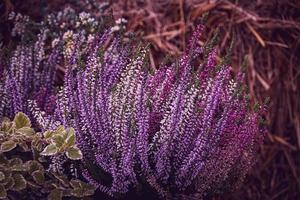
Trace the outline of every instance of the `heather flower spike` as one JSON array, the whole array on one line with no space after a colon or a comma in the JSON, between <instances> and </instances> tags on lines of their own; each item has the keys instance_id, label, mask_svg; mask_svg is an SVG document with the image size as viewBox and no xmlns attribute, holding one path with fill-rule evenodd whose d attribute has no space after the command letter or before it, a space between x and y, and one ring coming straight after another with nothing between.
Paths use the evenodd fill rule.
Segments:
<instances>
[{"instance_id":1,"label":"heather flower spike","mask_svg":"<svg viewBox=\"0 0 300 200\"><path fill-rule=\"evenodd\" d=\"M0 109L4 115L10 116L19 111L27 113L42 131L59 129L60 126L73 127L76 134L76 144L71 141L65 143L72 144L68 148L63 144L49 147L49 152L55 153L64 150L69 158L83 158L78 169L80 176L100 191L114 197L125 195L139 186L152 188L162 199L171 199L204 198L208 195L238 186L255 161L255 155L258 145L262 141L263 129L259 123L263 109L256 111L251 110L243 86L243 74L238 75L236 79L232 78L227 62L219 63L217 59L217 51L212 42L200 47L198 41L204 27L200 24L196 29L183 56L172 64L160 67L151 74L147 68L147 48L142 45L136 46L123 43L122 38L116 32L116 28L87 33L76 28L65 32L61 31L53 41L51 51L44 51L45 40L49 31L42 31L35 43L28 46L20 45L16 48L3 73L0 84L1 100ZM55 85L55 75L63 65L65 71L63 85L59 89ZM87 13L81 13L76 26L86 26L88 22L95 23ZM52 159L53 166L61 167L65 161L61 158ZM67 130L61 135L74 131Z\"/></svg>"}]
</instances>

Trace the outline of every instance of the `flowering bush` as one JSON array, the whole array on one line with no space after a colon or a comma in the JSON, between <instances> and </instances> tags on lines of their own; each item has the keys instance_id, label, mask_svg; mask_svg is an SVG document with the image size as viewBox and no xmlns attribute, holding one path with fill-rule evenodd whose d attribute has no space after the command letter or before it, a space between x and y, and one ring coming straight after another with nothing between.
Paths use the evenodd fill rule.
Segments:
<instances>
[{"instance_id":1,"label":"flowering bush","mask_svg":"<svg viewBox=\"0 0 300 200\"><path fill-rule=\"evenodd\" d=\"M262 108L254 111L250 109L248 99L243 84L243 73L238 74L235 79L230 76L230 68L225 61L218 62L212 41L200 47L197 42L203 28L199 26L192 37L187 51L179 60L170 65L161 66L158 70L151 71L147 61L147 47L123 42L115 27L96 31L86 24L96 22L90 19L90 15L82 14L77 19L81 22L71 30L56 29L57 37L48 37L49 29L43 29L35 43L18 45L8 61L3 58L1 63L4 67L1 85L1 113L10 116L19 111L25 112L33 119L36 126L43 131L59 129L60 125L74 128L77 136L77 147L71 150L55 145L50 146L48 153L66 150L69 158L71 152L80 157L80 149L83 154L83 159L78 169L82 177L97 189L113 197L125 194L139 187L153 189L162 198L201 198L238 186L254 162L256 150L262 139L263 129L260 125ZM65 71L62 87L58 87L55 82L56 74L61 67ZM51 160L58 172L62 167L65 158ZM55 137L65 137L59 133Z\"/></svg>"},{"instance_id":2,"label":"flowering bush","mask_svg":"<svg viewBox=\"0 0 300 200\"><path fill-rule=\"evenodd\" d=\"M216 64L216 54L214 50L208 53L205 63L196 68L192 64L192 59L204 53L203 47L196 47L196 40L203 27L199 27L190 45L190 50L174 65L162 67L150 75L145 59L147 50L140 46L135 53L128 58L128 47L122 47L118 39L114 40L109 48L99 56L99 51L107 36L104 34L89 53L82 67L70 62L65 77L65 85L58 102L60 114L58 119L68 125L73 126L79 134L78 144L84 152L85 162L93 166L83 171L83 176L96 187L112 196L119 193L126 193L130 188L138 185L140 177L150 186L156 189L163 198L192 194L201 196L209 192L225 188L243 178L253 162L257 145L261 139L261 131L258 125L260 114L249 111L247 99L241 85L243 78L241 73L235 80L230 78L229 67L222 64ZM110 183L105 183L101 177L95 177L94 171L101 171L105 174L110 174L111 179Z\"/></svg>"}]
</instances>

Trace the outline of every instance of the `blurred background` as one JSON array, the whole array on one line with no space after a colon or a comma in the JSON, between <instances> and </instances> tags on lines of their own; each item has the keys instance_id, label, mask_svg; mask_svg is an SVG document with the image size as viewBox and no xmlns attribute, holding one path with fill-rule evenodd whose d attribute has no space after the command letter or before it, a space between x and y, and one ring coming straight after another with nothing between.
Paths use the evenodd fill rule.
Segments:
<instances>
[{"instance_id":1,"label":"blurred background","mask_svg":"<svg viewBox=\"0 0 300 200\"><path fill-rule=\"evenodd\" d=\"M266 116L268 129L265 141L260 150L256 165L242 186L238 190L216 199L300 199L300 51L300 0L294 0L210 0L112 0L108 1L84 0L0 0L0 36L5 44L11 40L10 33L10 27L7 21L10 11L18 12L29 16L35 20L41 20L48 12L59 11L68 6L79 12L92 12L97 15L112 16L116 21L121 18L127 19L125 33L134 32L146 42L150 44L149 59L152 66L157 67L166 56L177 57L182 54L185 49L189 37L197 24L204 21L206 28L200 43L213 37L214 33L219 30L219 40L218 47L219 55L224 55L234 37L234 44L232 54L232 70L235 74L242 65L246 66L246 78L250 94L253 102L257 101L262 103L268 98L270 99L269 110Z\"/></svg>"}]
</instances>

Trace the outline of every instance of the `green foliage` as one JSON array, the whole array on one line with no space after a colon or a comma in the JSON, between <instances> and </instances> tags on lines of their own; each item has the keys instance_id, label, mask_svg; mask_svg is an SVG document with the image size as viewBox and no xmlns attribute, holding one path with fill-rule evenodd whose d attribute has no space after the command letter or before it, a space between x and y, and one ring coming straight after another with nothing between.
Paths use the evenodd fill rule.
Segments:
<instances>
[{"instance_id":1,"label":"green foliage","mask_svg":"<svg viewBox=\"0 0 300 200\"><path fill-rule=\"evenodd\" d=\"M14 121L16 129L20 129L21 128L26 127L30 128L31 126L31 124L29 118L23 113L19 112L19 114L18 112L14 119Z\"/></svg>"},{"instance_id":2,"label":"green foliage","mask_svg":"<svg viewBox=\"0 0 300 200\"><path fill-rule=\"evenodd\" d=\"M76 147L75 142L75 132L73 128L68 128L66 129L62 126L58 126L56 130L52 131L47 131L44 133L44 137L49 143L49 145L45 148L41 154L42 155L49 156L54 155L60 153L65 153L68 158L73 160L77 160L82 159L82 152Z\"/></svg>"},{"instance_id":3,"label":"green foliage","mask_svg":"<svg viewBox=\"0 0 300 200\"><path fill-rule=\"evenodd\" d=\"M53 157L65 154L69 158L73 160L77 160L82 158L82 154L75 144L75 133L73 128L68 128L66 129L62 126L57 127L57 129L44 132L44 133L35 132L28 117L22 113L18 113L12 122L6 118L2 120L0 128L0 199L5 199L9 198L11 194L20 194L21 196L29 192L33 193L42 194L50 200L59 200L66 196L81 198L92 195L95 192L93 187L77 179L68 179L66 175L46 169L50 165L44 157L45 156L49 156Z\"/></svg>"}]
</instances>

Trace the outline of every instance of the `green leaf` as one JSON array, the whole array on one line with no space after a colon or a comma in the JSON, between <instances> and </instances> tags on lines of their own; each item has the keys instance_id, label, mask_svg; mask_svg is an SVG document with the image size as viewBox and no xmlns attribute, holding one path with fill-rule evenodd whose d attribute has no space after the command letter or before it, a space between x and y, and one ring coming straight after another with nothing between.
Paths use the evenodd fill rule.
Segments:
<instances>
[{"instance_id":1,"label":"green leaf","mask_svg":"<svg viewBox=\"0 0 300 200\"><path fill-rule=\"evenodd\" d=\"M44 170L44 168L42 164L35 160L31 160L26 163L29 167L29 173L33 173L35 171L40 170Z\"/></svg>"},{"instance_id":2,"label":"green leaf","mask_svg":"<svg viewBox=\"0 0 300 200\"><path fill-rule=\"evenodd\" d=\"M18 164L14 165L10 168L12 172L13 171L25 172L29 170L28 166L25 164Z\"/></svg>"},{"instance_id":3,"label":"green leaf","mask_svg":"<svg viewBox=\"0 0 300 200\"><path fill-rule=\"evenodd\" d=\"M11 177L9 177L5 179L5 181L4 186L6 190L9 190L14 186L15 182L13 178Z\"/></svg>"},{"instance_id":4,"label":"green leaf","mask_svg":"<svg viewBox=\"0 0 300 200\"><path fill-rule=\"evenodd\" d=\"M41 153L41 155L48 156L50 156L56 154L58 150L56 146L57 145L51 144L45 147L45 148Z\"/></svg>"},{"instance_id":5,"label":"green leaf","mask_svg":"<svg viewBox=\"0 0 300 200\"><path fill-rule=\"evenodd\" d=\"M30 188L36 189L40 189L42 186L39 185L32 181L28 181L27 179L27 186ZM44 188L43 187L43 189L44 189Z\"/></svg>"},{"instance_id":6,"label":"green leaf","mask_svg":"<svg viewBox=\"0 0 300 200\"><path fill-rule=\"evenodd\" d=\"M81 181L79 180L74 179L70 181L70 185L75 189L81 188L82 186L81 185Z\"/></svg>"},{"instance_id":7,"label":"green leaf","mask_svg":"<svg viewBox=\"0 0 300 200\"><path fill-rule=\"evenodd\" d=\"M93 195L95 191L95 188L92 186L79 180L76 180L74 179L70 181L70 185L72 186L73 190L71 192L72 195L77 197L81 197Z\"/></svg>"},{"instance_id":8,"label":"green leaf","mask_svg":"<svg viewBox=\"0 0 300 200\"><path fill-rule=\"evenodd\" d=\"M15 183L12 189L13 190L18 191L22 190L26 188L26 181L24 177L22 176L24 175L18 174L13 174L14 181Z\"/></svg>"},{"instance_id":9,"label":"green leaf","mask_svg":"<svg viewBox=\"0 0 300 200\"><path fill-rule=\"evenodd\" d=\"M41 137L40 139L39 134L36 134L38 135L34 135L36 136L32 139L31 144L32 147L38 147L36 146L40 145L40 143Z\"/></svg>"},{"instance_id":10,"label":"green leaf","mask_svg":"<svg viewBox=\"0 0 300 200\"><path fill-rule=\"evenodd\" d=\"M0 199L6 199L7 195L6 188L5 190L4 186L0 185Z\"/></svg>"},{"instance_id":11,"label":"green leaf","mask_svg":"<svg viewBox=\"0 0 300 200\"><path fill-rule=\"evenodd\" d=\"M41 152L43 150L43 146L42 143L38 142L36 142L35 145L32 145L37 152Z\"/></svg>"},{"instance_id":12,"label":"green leaf","mask_svg":"<svg viewBox=\"0 0 300 200\"><path fill-rule=\"evenodd\" d=\"M71 135L71 136L67 138L66 142L66 146L69 147L71 147L75 145L75 135Z\"/></svg>"},{"instance_id":13,"label":"green leaf","mask_svg":"<svg viewBox=\"0 0 300 200\"><path fill-rule=\"evenodd\" d=\"M0 181L4 180L5 178L5 174L4 173L0 171Z\"/></svg>"},{"instance_id":14,"label":"green leaf","mask_svg":"<svg viewBox=\"0 0 300 200\"><path fill-rule=\"evenodd\" d=\"M36 170L38 171L35 171L31 174L35 182L41 185L44 183L45 179L44 172L40 170Z\"/></svg>"},{"instance_id":15,"label":"green leaf","mask_svg":"<svg viewBox=\"0 0 300 200\"><path fill-rule=\"evenodd\" d=\"M18 113L17 113L14 119L15 125L16 123L16 128L19 129L23 127L31 127L31 123L30 120L24 113L20 112Z\"/></svg>"},{"instance_id":16,"label":"green leaf","mask_svg":"<svg viewBox=\"0 0 300 200\"><path fill-rule=\"evenodd\" d=\"M59 125L61 126L58 126L55 130L54 134L58 134L62 135L63 133L64 131L65 133L65 129L63 125Z\"/></svg>"},{"instance_id":17,"label":"green leaf","mask_svg":"<svg viewBox=\"0 0 300 200\"><path fill-rule=\"evenodd\" d=\"M1 125L1 130L5 132L9 132L11 129L13 125L13 123L9 121L3 121Z\"/></svg>"},{"instance_id":18,"label":"green leaf","mask_svg":"<svg viewBox=\"0 0 300 200\"><path fill-rule=\"evenodd\" d=\"M60 175L56 173L53 173L54 177L59 181L60 185L61 183L64 187L68 187L69 185L69 181L67 177L63 175Z\"/></svg>"},{"instance_id":19,"label":"green leaf","mask_svg":"<svg viewBox=\"0 0 300 200\"><path fill-rule=\"evenodd\" d=\"M81 198L85 196L83 190L79 188L80 189L75 189L71 191L71 195L77 197L77 198Z\"/></svg>"},{"instance_id":20,"label":"green leaf","mask_svg":"<svg viewBox=\"0 0 300 200\"><path fill-rule=\"evenodd\" d=\"M35 132L32 128L28 127L24 127L20 128L16 131L19 133L26 136L30 136L34 135Z\"/></svg>"},{"instance_id":21,"label":"green leaf","mask_svg":"<svg viewBox=\"0 0 300 200\"><path fill-rule=\"evenodd\" d=\"M23 163L22 159L18 158L13 158L9 160L9 165L11 166L23 164Z\"/></svg>"},{"instance_id":22,"label":"green leaf","mask_svg":"<svg viewBox=\"0 0 300 200\"><path fill-rule=\"evenodd\" d=\"M66 133L65 137L66 135L66 138L70 137L71 135L75 135L75 131L71 126L69 129L68 127L65 131Z\"/></svg>"},{"instance_id":23,"label":"green leaf","mask_svg":"<svg viewBox=\"0 0 300 200\"><path fill-rule=\"evenodd\" d=\"M71 147L71 146L75 145L75 130L73 128L69 128L65 131L67 132L66 145L67 147Z\"/></svg>"},{"instance_id":24,"label":"green leaf","mask_svg":"<svg viewBox=\"0 0 300 200\"><path fill-rule=\"evenodd\" d=\"M81 189L75 189L71 191L71 194L76 197L80 198L93 195L95 191L94 189L87 190Z\"/></svg>"},{"instance_id":25,"label":"green leaf","mask_svg":"<svg viewBox=\"0 0 300 200\"><path fill-rule=\"evenodd\" d=\"M64 138L60 135L58 133L56 136L55 134L52 138L54 143L55 143L56 147L60 148L61 147L62 147L65 142Z\"/></svg>"},{"instance_id":26,"label":"green leaf","mask_svg":"<svg viewBox=\"0 0 300 200\"><path fill-rule=\"evenodd\" d=\"M62 195L63 197L62 191L58 189L53 189L48 196L48 200L62 200Z\"/></svg>"},{"instance_id":27,"label":"green leaf","mask_svg":"<svg viewBox=\"0 0 300 200\"><path fill-rule=\"evenodd\" d=\"M7 152L13 150L17 145L14 141L10 140L8 141L6 141L2 143L0 148L2 152Z\"/></svg>"},{"instance_id":28,"label":"green leaf","mask_svg":"<svg viewBox=\"0 0 300 200\"><path fill-rule=\"evenodd\" d=\"M52 131L47 131L43 133L44 138L47 139L51 138L53 136L54 132Z\"/></svg>"},{"instance_id":29,"label":"green leaf","mask_svg":"<svg viewBox=\"0 0 300 200\"><path fill-rule=\"evenodd\" d=\"M67 157L72 160L77 160L82 159L83 156L81 150L76 147L71 147L67 149L66 154Z\"/></svg>"},{"instance_id":30,"label":"green leaf","mask_svg":"<svg viewBox=\"0 0 300 200\"><path fill-rule=\"evenodd\" d=\"M18 144L22 149L24 152L28 152L30 150L29 147L26 142L22 142Z\"/></svg>"}]
</instances>

